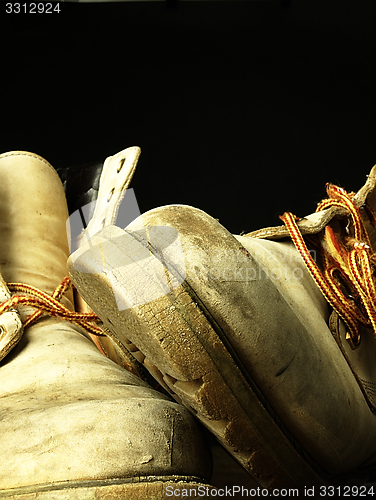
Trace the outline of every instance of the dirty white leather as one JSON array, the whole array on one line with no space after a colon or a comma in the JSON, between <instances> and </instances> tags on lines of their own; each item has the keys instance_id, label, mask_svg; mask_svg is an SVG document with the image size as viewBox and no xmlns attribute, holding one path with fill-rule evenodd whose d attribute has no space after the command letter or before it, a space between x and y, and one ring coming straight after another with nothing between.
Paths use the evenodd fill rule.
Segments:
<instances>
[{"instance_id":1,"label":"dirty white leather","mask_svg":"<svg viewBox=\"0 0 376 500\"><path fill-rule=\"evenodd\" d=\"M9 353L22 337L23 331L22 323L18 311L14 309L0 315L0 361ZM0 303L2 304L8 300L11 296L11 295L6 284L0 274Z\"/></svg>"}]
</instances>

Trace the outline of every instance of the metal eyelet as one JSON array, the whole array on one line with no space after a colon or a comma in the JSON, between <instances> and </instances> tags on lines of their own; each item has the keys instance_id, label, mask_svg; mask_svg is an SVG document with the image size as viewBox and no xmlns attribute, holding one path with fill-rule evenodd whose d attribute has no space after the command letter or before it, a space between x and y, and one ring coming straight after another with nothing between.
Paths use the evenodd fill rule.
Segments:
<instances>
[{"instance_id":1,"label":"metal eyelet","mask_svg":"<svg viewBox=\"0 0 376 500\"><path fill-rule=\"evenodd\" d=\"M115 190L115 188L112 188L112 189L108 195L107 200L108 203L111 199Z\"/></svg>"},{"instance_id":2,"label":"metal eyelet","mask_svg":"<svg viewBox=\"0 0 376 500\"><path fill-rule=\"evenodd\" d=\"M119 165L117 169L117 173L119 173L121 170L125 161L126 161L126 158L122 158L119 163Z\"/></svg>"}]
</instances>

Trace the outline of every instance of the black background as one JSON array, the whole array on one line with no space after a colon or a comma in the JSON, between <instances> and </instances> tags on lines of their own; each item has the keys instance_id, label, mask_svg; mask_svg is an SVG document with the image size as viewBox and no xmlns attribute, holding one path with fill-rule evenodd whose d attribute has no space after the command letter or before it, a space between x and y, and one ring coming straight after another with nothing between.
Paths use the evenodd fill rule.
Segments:
<instances>
[{"instance_id":1,"label":"black background","mask_svg":"<svg viewBox=\"0 0 376 500\"><path fill-rule=\"evenodd\" d=\"M132 185L142 212L161 205L175 203L193 205L206 211L234 233L279 224L278 216L287 210L302 216L315 210L316 203L325 196L325 182L331 181L351 190L359 190L376 159L375 49L376 2L339 0L188 2L132 2L99 4L61 3L61 14L16 15L4 13L6 2L1 2L1 119L0 153L15 149L31 151L42 155L56 168L100 161L126 147L137 145L143 150Z\"/></svg>"}]
</instances>

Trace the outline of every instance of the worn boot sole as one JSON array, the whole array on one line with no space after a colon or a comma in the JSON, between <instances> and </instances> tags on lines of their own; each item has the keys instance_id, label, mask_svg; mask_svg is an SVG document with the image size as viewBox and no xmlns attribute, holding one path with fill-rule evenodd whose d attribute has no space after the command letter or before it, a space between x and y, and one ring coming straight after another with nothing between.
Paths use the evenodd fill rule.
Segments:
<instances>
[{"instance_id":1,"label":"worn boot sole","mask_svg":"<svg viewBox=\"0 0 376 500\"><path fill-rule=\"evenodd\" d=\"M102 320L116 342L121 342L149 371L153 376L175 399L186 407L208 428L231 454L255 479L262 488L298 487L324 485L327 481L322 473L286 431L242 365L220 329L192 288L185 281L167 294L143 304L120 311L113 291L114 279L106 272L98 272L94 236L91 247L74 260L68 260L68 270L75 285L84 299ZM106 270L120 268L124 263L120 261L126 245L122 244L121 233L129 240L129 234L111 225L98 233L102 242L108 239L114 247L112 254L106 253ZM141 265L137 269L137 280L141 285L157 278L149 270ZM121 287L116 289L117 296L122 286L126 297L126 277Z\"/></svg>"},{"instance_id":2,"label":"worn boot sole","mask_svg":"<svg viewBox=\"0 0 376 500\"><path fill-rule=\"evenodd\" d=\"M211 498L210 491L214 487L201 483L200 478L194 478L177 476L168 478L152 477L125 479L99 480L56 483L5 490L0 490L0 498L7 498L13 500L27 500L36 498L46 500L139 500L161 500L183 496L199 496L203 498Z\"/></svg>"}]
</instances>

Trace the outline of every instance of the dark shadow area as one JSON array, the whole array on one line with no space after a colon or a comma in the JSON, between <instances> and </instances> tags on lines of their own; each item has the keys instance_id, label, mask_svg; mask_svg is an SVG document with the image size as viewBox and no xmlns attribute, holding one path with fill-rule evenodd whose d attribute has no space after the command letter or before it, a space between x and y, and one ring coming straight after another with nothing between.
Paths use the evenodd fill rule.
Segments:
<instances>
[{"instance_id":1,"label":"dark shadow area","mask_svg":"<svg viewBox=\"0 0 376 500\"><path fill-rule=\"evenodd\" d=\"M278 216L287 210L301 216L314 211L317 202L325 196L325 182L331 181L351 190L359 190L376 159L375 136L375 95L373 82L375 41L374 27L376 7L374 1L283 1L171 2L77 3L61 3L61 13L49 15L2 15L2 66L0 89L3 97L1 147L2 152L14 149L30 150L44 156L57 168L103 161L106 157L132 145L141 146L142 154L132 185L142 212L160 205L179 203L197 206L216 218L232 232L251 231L264 226L279 224Z\"/></svg>"}]
</instances>

